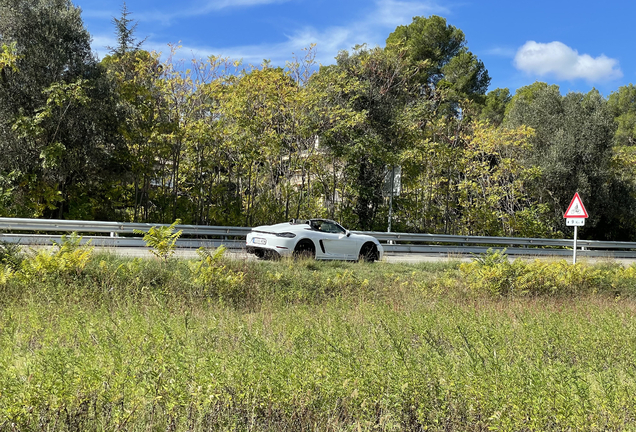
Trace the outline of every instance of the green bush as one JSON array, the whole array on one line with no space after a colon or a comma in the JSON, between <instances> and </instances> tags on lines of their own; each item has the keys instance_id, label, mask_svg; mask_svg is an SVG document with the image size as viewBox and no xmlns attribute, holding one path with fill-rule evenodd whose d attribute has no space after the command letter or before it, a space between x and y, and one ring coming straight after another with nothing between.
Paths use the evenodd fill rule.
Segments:
<instances>
[{"instance_id":1,"label":"green bush","mask_svg":"<svg viewBox=\"0 0 636 432\"><path fill-rule=\"evenodd\" d=\"M15 275L27 282L37 282L52 278L59 278L72 279L80 275L84 270L92 258L93 248L89 244L81 245L82 238L73 232L70 236L64 235L59 243L54 242L54 247L50 249L41 249L34 254L21 261L20 269Z\"/></svg>"},{"instance_id":2,"label":"green bush","mask_svg":"<svg viewBox=\"0 0 636 432\"><path fill-rule=\"evenodd\" d=\"M546 295L555 296L586 294L591 294L601 292L610 292L614 294L633 294L636 290L636 267L632 266L626 268L620 265L602 266L592 266L580 263L573 265L563 260L555 262L540 260L528 262L518 259L510 262L503 253L491 253L460 266L461 279L468 291L472 294L498 296L531 296Z\"/></svg>"}]
</instances>

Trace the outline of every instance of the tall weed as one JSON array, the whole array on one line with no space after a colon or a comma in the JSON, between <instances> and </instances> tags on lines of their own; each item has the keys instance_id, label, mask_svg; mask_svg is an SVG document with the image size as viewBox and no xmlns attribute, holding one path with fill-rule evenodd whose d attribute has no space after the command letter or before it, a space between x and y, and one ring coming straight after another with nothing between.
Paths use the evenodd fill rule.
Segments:
<instances>
[{"instance_id":1,"label":"tall weed","mask_svg":"<svg viewBox=\"0 0 636 432\"><path fill-rule=\"evenodd\" d=\"M0 288L0 430L249 430L254 431L349 430L626 430L635 420L634 338L636 306L629 297L634 291L636 267L513 261L496 256L457 266L421 266L304 261L255 262L226 259L221 251L201 251L199 260L128 259L106 254L87 254L76 238L47 252L45 259L29 254L17 272L5 266L8 276Z\"/></svg>"},{"instance_id":2,"label":"tall weed","mask_svg":"<svg viewBox=\"0 0 636 432\"><path fill-rule=\"evenodd\" d=\"M24 259L24 254L20 245L11 243L0 242L0 263L14 270L18 270L21 264Z\"/></svg>"},{"instance_id":3,"label":"tall weed","mask_svg":"<svg viewBox=\"0 0 636 432\"><path fill-rule=\"evenodd\" d=\"M226 248L222 246L213 251L202 248L198 249L200 260L196 262L189 262L193 283L196 288L195 292L201 296L214 298L224 303L228 303L236 305L241 303L245 300L246 291L244 282L245 276L243 272L230 269L224 264L223 258Z\"/></svg>"},{"instance_id":4,"label":"tall weed","mask_svg":"<svg viewBox=\"0 0 636 432\"><path fill-rule=\"evenodd\" d=\"M173 431L226 430L276 431L335 430L421 431L512 430L545 431L578 430L630 430L636 412L633 339L636 328L633 302L588 297L564 301L548 298L463 302L439 299L433 302L414 293L400 311L385 303L331 299L315 305L271 305L252 312L205 303L196 306L180 303L79 305L66 302L19 304L0 311L0 430L168 430Z\"/></svg>"}]
</instances>

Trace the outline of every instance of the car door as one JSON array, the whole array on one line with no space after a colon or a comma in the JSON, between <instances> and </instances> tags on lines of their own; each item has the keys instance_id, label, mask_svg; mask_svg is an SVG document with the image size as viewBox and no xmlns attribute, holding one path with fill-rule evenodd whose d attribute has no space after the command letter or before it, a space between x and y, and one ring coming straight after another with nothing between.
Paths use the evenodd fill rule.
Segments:
<instances>
[{"instance_id":1,"label":"car door","mask_svg":"<svg viewBox=\"0 0 636 432\"><path fill-rule=\"evenodd\" d=\"M346 230L336 223L328 221L323 221L320 227L322 246L324 246L325 257L333 259L357 259L358 247L357 242L346 235Z\"/></svg>"}]
</instances>

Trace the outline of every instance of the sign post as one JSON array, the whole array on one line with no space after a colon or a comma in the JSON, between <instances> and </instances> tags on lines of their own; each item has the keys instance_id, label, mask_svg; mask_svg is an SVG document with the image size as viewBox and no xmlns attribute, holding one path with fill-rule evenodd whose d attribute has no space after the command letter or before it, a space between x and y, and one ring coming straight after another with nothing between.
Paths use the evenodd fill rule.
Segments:
<instances>
[{"instance_id":1,"label":"sign post","mask_svg":"<svg viewBox=\"0 0 636 432\"><path fill-rule=\"evenodd\" d=\"M573 260L573 264L576 264L577 240L577 233L578 226L585 226L585 220L588 216L587 212L579 195L577 191L564 215L566 222L566 226L574 226L574 237Z\"/></svg>"},{"instance_id":2,"label":"sign post","mask_svg":"<svg viewBox=\"0 0 636 432\"><path fill-rule=\"evenodd\" d=\"M391 232L392 225L393 205L393 200L394 196L399 196L401 191L401 166L392 165L391 171L386 173L385 176L383 188L383 196L389 196L389 207L388 224L388 228L387 232ZM393 244L391 240L389 240L389 244Z\"/></svg>"}]
</instances>

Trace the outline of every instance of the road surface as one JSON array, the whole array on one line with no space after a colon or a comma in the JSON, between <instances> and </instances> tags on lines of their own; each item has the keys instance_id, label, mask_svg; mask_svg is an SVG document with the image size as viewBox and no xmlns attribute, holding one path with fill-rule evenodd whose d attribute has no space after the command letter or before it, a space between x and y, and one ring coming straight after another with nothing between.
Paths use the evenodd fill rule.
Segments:
<instances>
[{"instance_id":1,"label":"road surface","mask_svg":"<svg viewBox=\"0 0 636 432\"><path fill-rule=\"evenodd\" d=\"M438 254L393 253L389 254L385 253L383 261L390 263L412 263L435 262L457 260L464 262L469 262L474 258L469 255L458 256L456 255L451 256ZM96 251L107 251L122 256L148 258L154 257L149 248L129 247L121 247L117 248L96 248ZM618 259L577 257L577 262L584 263L592 263L613 262L628 266L636 263L636 259L630 258ZM243 251L238 251L228 250L225 255L234 259L256 260L255 256L248 254ZM196 249L180 249L175 251L175 257L195 259L199 257L197 253ZM571 261L571 257L549 257L544 256L536 257L526 256L528 257L510 257L511 260L516 259L532 260L536 259L557 261L562 260Z\"/></svg>"}]
</instances>

